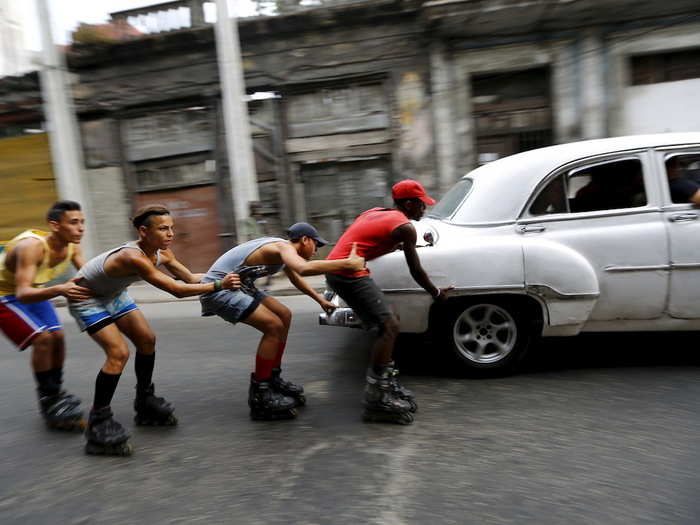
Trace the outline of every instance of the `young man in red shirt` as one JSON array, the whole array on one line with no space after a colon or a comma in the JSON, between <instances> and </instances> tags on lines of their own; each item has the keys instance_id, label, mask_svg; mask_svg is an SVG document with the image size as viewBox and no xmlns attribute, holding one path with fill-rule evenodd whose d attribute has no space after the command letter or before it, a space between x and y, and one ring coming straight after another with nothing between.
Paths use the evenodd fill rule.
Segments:
<instances>
[{"instance_id":1,"label":"young man in red shirt","mask_svg":"<svg viewBox=\"0 0 700 525\"><path fill-rule=\"evenodd\" d=\"M371 355L371 362L367 371L367 385L365 389L363 420L368 421L381 421L408 424L412 422L417 405L411 392L399 385L392 357L394 344L399 332L399 321L387 305L383 294L371 277L368 268L357 271L338 271L326 274L328 285L351 307L361 320L365 329L375 331L379 334ZM407 179L395 184L392 189L395 208L373 208L360 214L341 237L327 258L332 259L346 258L355 242L358 254L369 261L402 247L411 274L415 281L436 300L445 301L448 288L439 288L433 284L422 267L416 249L417 234L411 220L421 220L427 205L436 204L418 181Z\"/></svg>"}]
</instances>

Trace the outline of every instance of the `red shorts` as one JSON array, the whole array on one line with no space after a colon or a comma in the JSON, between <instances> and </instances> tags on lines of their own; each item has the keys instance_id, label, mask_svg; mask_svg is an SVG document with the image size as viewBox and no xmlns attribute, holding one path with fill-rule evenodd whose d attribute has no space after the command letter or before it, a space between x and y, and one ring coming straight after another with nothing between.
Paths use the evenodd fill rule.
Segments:
<instances>
[{"instance_id":1,"label":"red shorts","mask_svg":"<svg viewBox=\"0 0 700 525\"><path fill-rule=\"evenodd\" d=\"M49 301L43 301L36 303L20 303L14 295L0 296L0 329L21 351L28 347L37 335L44 331L52 332L62 329L54 307Z\"/></svg>"}]
</instances>

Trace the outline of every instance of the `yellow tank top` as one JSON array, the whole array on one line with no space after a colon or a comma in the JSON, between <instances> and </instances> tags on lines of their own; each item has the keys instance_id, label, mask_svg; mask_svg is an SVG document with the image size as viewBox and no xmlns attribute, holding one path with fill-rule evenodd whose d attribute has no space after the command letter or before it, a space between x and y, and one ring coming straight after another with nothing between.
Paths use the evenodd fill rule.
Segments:
<instances>
[{"instance_id":1,"label":"yellow tank top","mask_svg":"<svg viewBox=\"0 0 700 525\"><path fill-rule=\"evenodd\" d=\"M15 237L7 243L4 250L0 255L0 296L14 294L16 289L15 278L14 272L12 272L6 267L5 262L6 257L19 241L26 238L35 238L40 240L44 246L44 256L37 270L33 285L35 287L40 287L62 274L67 268L72 259L74 251L74 243L69 243L66 258L53 267L49 266L50 256L50 249L48 245L47 240L50 234L46 232L38 230L26 230Z\"/></svg>"}]
</instances>

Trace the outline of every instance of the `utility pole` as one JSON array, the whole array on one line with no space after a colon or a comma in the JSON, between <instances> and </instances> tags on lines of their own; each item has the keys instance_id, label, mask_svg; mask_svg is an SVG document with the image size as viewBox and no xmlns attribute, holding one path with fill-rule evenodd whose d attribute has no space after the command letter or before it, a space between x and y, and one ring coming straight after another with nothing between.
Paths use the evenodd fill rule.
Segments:
<instances>
[{"instance_id":1,"label":"utility pole","mask_svg":"<svg viewBox=\"0 0 700 525\"><path fill-rule=\"evenodd\" d=\"M223 104L228 162L237 238L241 240L245 222L249 215L249 202L259 200L257 181L253 156L252 145L241 58L239 37L236 16L230 17L228 7L228 0L216 0L217 13L216 28L216 45Z\"/></svg>"},{"instance_id":2,"label":"utility pole","mask_svg":"<svg viewBox=\"0 0 700 525\"><path fill-rule=\"evenodd\" d=\"M59 198L78 201L84 210L87 226L81 243L86 259L95 255L95 228L90 200L85 178L83 157L77 121L75 116L72 98L68 90L68 76L64 56L56 47L53 38L48 0L36 0L42 43L42 61L40 76L45 116L47 120L52 159Z\"/></svg>"}]
</instances>

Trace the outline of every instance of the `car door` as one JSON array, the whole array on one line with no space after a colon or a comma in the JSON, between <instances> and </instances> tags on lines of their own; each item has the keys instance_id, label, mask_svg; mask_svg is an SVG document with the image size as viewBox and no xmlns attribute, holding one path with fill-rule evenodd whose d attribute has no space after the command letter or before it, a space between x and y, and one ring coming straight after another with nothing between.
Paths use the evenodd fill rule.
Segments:
<instances>
[{"instance_id":1,"label":"car door","mask_svg":"<svg viewBox=\"0 0 700 525\"><path fill-rule=\"evenodd\" d=\"M700 318L700 209L676 192L670 192L669 177L676 177L700 181L700 145L690 148L679 148L659 150L655 152L656 168L661 175L664 203L662 207L669 238L670 254L670 283L668 312L671 317L686 319Z\"/></svg>"},{"instance_id":2,"label":"car door","mask_svg":"<svg viewBox=\"0 0 700 525\"><path fill-rule=\"evenodd\" d=\"M534 239L564 245L581 254L590 264L598 279L600 294L589 320L600 321L619 319L654 319L660 317L665 309L668 284L668 243L666 230L659 206L659 187L655 182L650 153L644 150L580 160L570 164L549 175L534 193L518 222L518 231L531 238L524 245L527 275L527 252Z\"/></svg>"}]
</instances>

